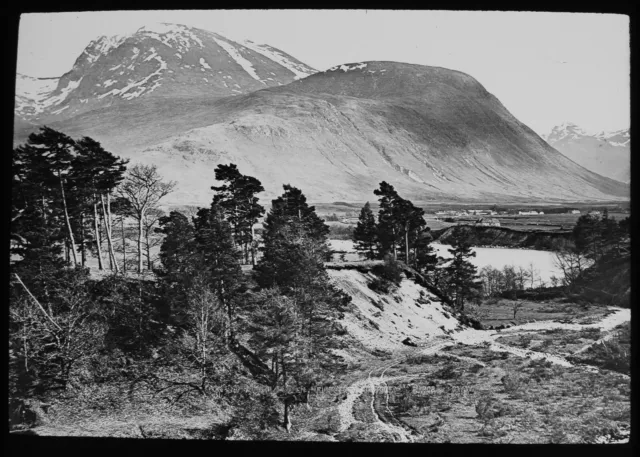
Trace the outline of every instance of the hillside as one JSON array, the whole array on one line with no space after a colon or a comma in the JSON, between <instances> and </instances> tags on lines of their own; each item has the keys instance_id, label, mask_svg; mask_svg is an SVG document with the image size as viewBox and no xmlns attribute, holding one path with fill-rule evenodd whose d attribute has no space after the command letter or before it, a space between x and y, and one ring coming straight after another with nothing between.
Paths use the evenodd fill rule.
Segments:
<instances>
[{"instance_id":1,"label":"hillside","mask_svg":"<svg viewBox=\"0 0 640 457\"><path fill-rule=\"evenodd\" d=\"M628 129L611 132L589 133L572 123L566 123L554 127L550 133L544 137L547 142L564 155L589 170L622 182L629 183L631 170L630 163L630 133Z\"/></svg>"},{"instance_id":2,"label":"hillside","mask_svg":"<svg viewBox=\"0 0 640 457\"><path fill-rule=\"evenodd\" d=\"M96 138L112 151L137 161L157 164L163 173L179 181L179 189L169 199L184 204L201 204L209 200L208 190L213 183L213 170L218 163L236 163L243 172L256 176L265 184L267 199L279 192L282 182L300 186L313 201L367 201L381 180L387 180L409 198L419 201L558 201L611 200L628 198L628 186L590 172L564 157L511 115L502 104L472 77L452 70L391 62L370 62L357 65L344 65L280 87L266 89L244 95L219 99L149 98L92 111L70 119L49 123L53 127L75 136L88 135Z\"/></svg>"}]
</instances>

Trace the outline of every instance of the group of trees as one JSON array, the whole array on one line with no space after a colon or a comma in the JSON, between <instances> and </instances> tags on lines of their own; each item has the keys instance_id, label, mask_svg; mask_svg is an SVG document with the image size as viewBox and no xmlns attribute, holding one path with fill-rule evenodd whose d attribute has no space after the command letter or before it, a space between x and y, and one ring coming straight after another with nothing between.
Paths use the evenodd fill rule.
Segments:
<instances>
[{"instance_id":1,"label":"group of trees","mask_svg":"<svg viewBox=\"0 0 640 457\"><path fill-rule=\"evenodd\" d=\"M601 215L591 214L582 215L576 222L572 232L573 245L566 248L556 253L555 264L562 272L562 277L558 282L565 286L571 286L580 278L582 278L587 269L596 264L604 263L629 256L630 252L630 217L617 221L614 217L610 217L606 208Z\"/></svg>"},{"instance_id":2,"label":"group of trees","mask_svg":"<svg viewBox=\"0 0 640 457\"><path fill-rule=\"evenodd\" d=\"M215 389L254 384L261 384L269 391L256 396L251 389L228 398L244 399L238 413L255 417L255 404L267 409L259 416L262 425L275 419L274 407L284 405L284 425L290 427L290 406L306 399L312 387L341 366L330 350L340 344L336 336L343 332L337 321L349 302L349 297L331 285L323 264L331 254L326 240L329 230L298 188L285 185L283 194L272 201L263 232L262 255L258 258L253 226L264 211L256 195L264 189L256 178L242 174L234 164L217 166L212 204L188 216L176 210L164 215L157 208L159 201L173 189L173 183L163 182L154 167L135 166L126 172L126 162L114 157L88 138L78 142L52 130L43 128L43 134L30 136L29 143L14 152L14 194L12 198L12 266L10 320L10 379L12 399L45 398L55 391L68 391L69 386L125 376L133 387L144 385L174 402L195 395L210 397ZM141 271L153 237L161 239L156 281L118 275L115 242L108 241L114 275L94 280L80 258L84 248L100 257L100 234L116 238L111 214L136 220L137 268ZM243 274L241 262L256 264L252 274ZM87 151L101 158L92 170Z\"/></svg>"},{"instance_id":3,"label":"group of trees","mask_svg":"<svg viewBox=\"0 0 640 457\"><path fill-rule=\"evenodd\" d=\"M546 284L542 282L539 275L539 271L535 269L533 263L530 263L528 267L508 265L505 265L501 270L490 266L486 266L479 270L479 276L482 282L483 294L486 297L495 297L501 295L503 292L513 290L522 290L528 287L532 288L536 286L544 287Z\"/></svg>"},{"instance_id":4,"label":"group of trees","mask_svg":"<svg viewBox=\"0 0 640 457\"><path fill-rule=\"evenodd\" d=\"M194 358L203 378L197 388L204 392L209 370L222 353L235 354L246 362L284 405L284 425L290 426L289 407L295 398L306 396L322 374L335 363L330 351L336 345L337 319L350 299L331 285L323 265L330 253L327 242L328 229L299 189L284 184L284 193L273 202L264 224L262 255L256 264L254 272L255 286L251 291L241 271L240 259L247 261L254 242L250 230L258 216L264 212L255 195L263 188L256 178L241 175L234 164L218 166L215 177L226 182L224 186L212 188L216 191L210 208L202 208L192 220L175 211L160 221L162 231L165 236L160 255L163 267L160 274L175 313L184 313L183 321L195 341ZM253 358L238 341L238 333L247 335Z\"/></svg>"},{"instance_id":5,"label":"group of trees","mask_svg":"<svg viewBox=\"0 0 640 457\"><path fill-rule=\"evenodd\" d=\"M127 170L128 162L105 150L100 143L88 137L75 140L63 133L44 126L38 133L32 133L25 144L14 149L12 155L12 203L10 251L13 259L28 257L32 261L57 258L61 254L75 266L86 266L88 255L96 257L99 270L108 268L116 272L126 268L126 253L125 218L136 220L138 272L142 271L144 258L151 269L151 249L154 243L153 229L161 213L158 207L159 201L173 189L174 183L164 183L155 166L135 165ZM113 232L118 221L122 229L120 238ZM118 250L123 254L122 264L115 256Z\"/></svg>"},{"instance_id":6,"label":"group of trees","mask_svg":"<svg viewBox=\"0 0 640 457\"><path fill-rule=\"evenodd\" d=\"M448 295L455 303L458 308L462 310L465 302L477 296L479 287L476 267L468 260L475 256L468 241L464 236L456 236L452 241L452 248L448 250L452 257L446 260L438 256L435 250L430 244L433 238L424 218L424 210L415 206L412 202L401 197L393 186L383 181L374 193L379 199L379 212L376 220L368 202L362 208L358 223L353 234L353 240L358 251L368 259L376 259L391 258L394 262L399 260L412 267L431 281L432 285Z\"/></svg>"},{"instance_id":7,"label":"group of trees","mask_svg":"<svg viewBox=\"0 0 640 457\"><path fill-rule=\"evenodd\" d=\"M415 206L412 202L401 197L393 186L383 181L373 193L379 197L379 209L377 221L367 201L361 211L358 223L352 236L357 249L368 259L380 259L387 255L392 255L394 260L402 260L407 264L421 270L427 270L436 264L436 258L433 248L429 245L432 237L424 219L424 210Z\"/></svg>"}]
</instances>

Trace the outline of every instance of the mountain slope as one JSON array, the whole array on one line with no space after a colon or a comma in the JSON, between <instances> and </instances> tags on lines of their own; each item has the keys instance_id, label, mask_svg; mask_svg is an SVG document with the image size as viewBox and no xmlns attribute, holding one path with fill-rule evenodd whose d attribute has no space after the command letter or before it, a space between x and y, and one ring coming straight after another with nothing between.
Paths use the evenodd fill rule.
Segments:
<instances>
[{"instance_id":1,"label":"mountain slope","mask_svg":"<svg viewBox=\"0 0 640 457\"><path fill-rule=\"evenodd\" d=\"M625 183L630 183L630 136L629 129L624 129L612 132L603 132L596 134L589 134L573 123L564 123L553 128L551 132L544 137L547 142L564 155L582 166L597 173Z\"/></svg>"},{"instance_id":2,"label":"mountain slope","mask_svg":"<svg viewBox=\"0 0 640 457\"><path fill-rule=\"evenodd\" d=\"M315 72L315 70L277 49L248 42L244 45L230 40L216 33L174 24L160 24L141 28L136 33L126 36L100 37L90 43L76 61L72 69L60 78L48 80L51 85L37 90L31 89L40 79L25 77L19 77L16 86L16 114L24 120L46 122L58 120L103 107L153 97L224 97L246 93L268 87L282 85Z\"/></svg>"},{"instance_id":3,"label":"mountain slope","mask_svg":"<svg viewBox=\"0 0 640 457\"><path fill-rule=\"evenodd\" d=\"M139 161L157 164L166 176L179 181L179 188L170 199L183 204L203 204L209 202L214 168L219 163L236 163L243 172L258 177L267 189L267 198L281 192L281 183L296 185L313 201L367 201L382 179L391 182L405 197L420 201L564 201L628 199L628 186L588 171L563 156L510 114L502 104L470 76L453 70L392 62L367 62L340 66L285 85L227 98L142 98L137 102L102 108L50 125L74 136L91 135L114 152Z\"/></svg>"}]
</instances>

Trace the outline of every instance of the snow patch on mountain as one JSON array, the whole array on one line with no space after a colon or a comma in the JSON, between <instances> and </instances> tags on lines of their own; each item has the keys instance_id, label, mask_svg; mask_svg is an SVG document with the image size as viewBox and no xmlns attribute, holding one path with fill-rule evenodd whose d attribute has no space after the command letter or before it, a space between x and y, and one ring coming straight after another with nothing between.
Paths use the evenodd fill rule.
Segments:
<instances>
[{"instance_id":1,"label":"snow patch on mountain","mask_svg":"<svg viewBox=\"0 0 640 457\"><path fill-rule=\"evenodd\" d=\"M229 43L226 42L215 37L213 37L214 41L228 53L234 61L240 65L251 77L260 82L266 85L260 78L257 74L252 64L242 56L238 50Z\"/></svg>"},{"instance_id":2,"label":"snow patch on mountain","mask_svg":"<svg viewBox=\"0 0 640 457\"><path fill-rule=\"evenodd\" d=\"M199 61L202 67L204 67L206 69L211 69L211 68L207 63L204 58L200 58Z\"/></svg>"},{"instance_id":3,"label":"snow patch on mountain","mask_svg":"<svg viewBox=\"0 0 640 457\"><path fill-rule=\"evenodd\" d=\"M281 65L291 72L295 75L294 79L296 80L304 78L316 72L309 67L295 63L289 59L287 57L270 46L257 44L249 40L247 40L240 43L244 46L260 54Z\"/></svg>"},{"instance_id":4,"label":"snow patch on mountain","mask_svg":"<svg viewBox=\"0 0 640 457\"><path fill-rule=\"evenodd\" d=\"M366 68L368 64L364 63L360 63L362 64L351 64L352 66L349 64L345 64L333 67L326 71L334 71L341 70L345 72L360 69Z\"/></svg>"},{"instance_id":5,"label":"snow patch on mountain","mask_svg":"<svg viewBox=\"0 0 640 457\"><path fill-rule=\"evenodd\" d=\"M80 84L83 78L82 76L79 80L75 81L69 81L66 87L63 88L58 95L50 97L43 101L43 106L47 107L60 104L66 99L73 89L77 88Z\"/></svg>"}]
</instances>

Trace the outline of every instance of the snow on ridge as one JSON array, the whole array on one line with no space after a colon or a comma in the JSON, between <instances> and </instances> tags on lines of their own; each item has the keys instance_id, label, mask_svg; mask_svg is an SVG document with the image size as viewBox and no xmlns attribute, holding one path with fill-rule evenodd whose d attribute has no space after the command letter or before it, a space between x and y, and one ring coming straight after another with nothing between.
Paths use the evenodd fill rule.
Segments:
<instances>
[{"instance_id":1,"label":"snow on ridge","mask_svg":"<svg viewBox=\"0 0 640 457\"><path fill-rule=\"evenodd\" d=\"M17 74L16 83L16 96L20 95L26 97L34 99L36 101L41 100L46 97L49 93L53 92L58 84L59 78L36 78L25 75Z\"/></svg>"},{"instance_id":2,"label":"snow on ridge","mask_svg":"<svg viewBox=\"0 0 640 457\"><path fill-rule=\"evenodd\" d=\"M367 67L367 63L362 63L358 64L345 64L337 66L332 67L325 71L332 71L343 70L345 73L349 71L358 69L362 69ZM352 65L354 66L349 66Z\"/></svg>"},{"instance_id":3,"label":"snow on ridge","mask_svg":"<svg viewBox=\"0 0 640 457\"><path fill-rule=\"evenodd\" d=\"M205 60L205 59L201 57L199 60L200 63L202 67L204 67L206 69L211 69L211 68Z\"/></svg>"},{"instance_id":4,"label":"snow on ridge","mask_svg":"<svg viewBox=\"0 0 640 457\"><path fill-rule=\"evenodd\" d=\"M292 61L273 48L263 45L259 45L248 40L241 43L244 46L262 55L284 67L295 75L294 78L295 80L304 78L314 73L313 71L308 71L302 66Z\"/></svg>"},{"instance_id":5,"label":"snow on ridge","mask_svg":"<svg viewBox=\"0 0 640 457\"><path fill-rule=\"evenodd\" d=\"M255 71L252 64L241 55L238 50L234 48L231 44L212 36L213 40L229 54L251 77L260 82L266 85L259 77Z\"/></svg>"},{"instance_id":6,"label":"snow on ridge","mask_svg":"<svg viewBox=\"0 0 640 457\"><path fill-rule=\"evenodd\" d=\"M151 53L148 57L144 59L145 62L150 60L154 58L158 55L154 47L151 47L150 49Z\"/></svg>"},{"instance_id":7,"label":"snow on ridge","mask_svg":"<svg viewBox=\"0 0 640 457\"><path fill-rule=\"evenodd\" d=\"M75 81L69 81L66 87L63 88L58 95L47 98L42 104L46 107L59 104L65 100L73 89L77 88L82 80L84 76L82 76L79 80Z\"/></svg>"},{"instance_id":8,"label":"snow on ridge","mask_svg":"<svg viewBox=\"0 0 640 457\"><path fill-rule=\"evenodd\" d=\"M160 86L159 79L154 81L154 84L150 87L145 87L144 84L149 81L152 77L160 75L163 70L167 69L167 64L160 56L156 55L152 57L160 63L160 67L154 72L137 82L133 82L121 89L114 89L97 97L101 99L109 95L119 95L126 100L130 100L143 94L144 92L149 93L151 92ZM133 92L129 92L133 88L138 88Z\"/></svg>"}]
</instances>

